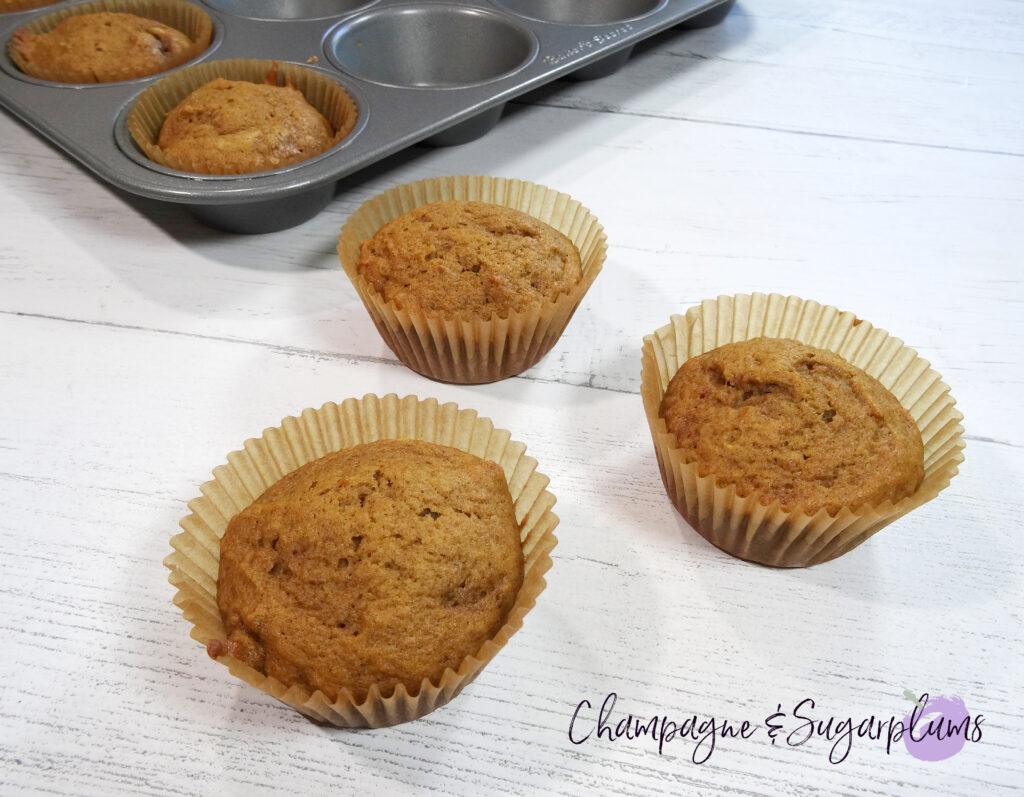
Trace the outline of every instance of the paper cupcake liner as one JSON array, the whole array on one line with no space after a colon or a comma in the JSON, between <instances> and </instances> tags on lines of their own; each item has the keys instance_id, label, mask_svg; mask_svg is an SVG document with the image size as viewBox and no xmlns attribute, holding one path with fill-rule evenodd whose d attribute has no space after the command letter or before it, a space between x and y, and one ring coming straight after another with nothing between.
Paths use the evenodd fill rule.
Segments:
<instances>
[{"instance_id":1,"label":"paper cupcake liner","mask_svg":"<svg viewBox=\"0 0 1024 797\"><path fill-rule=\"evenodd\" d=\"M287 80L332 124L335 134L327 151L345 139L355 127L358 113L355 103L348 93L328 76L303 66L282 61L251 59L235 59L204 62L175 72L165 77L140 94L129 113L126 122L135 142L149 159L168 168L191 173L212 173L201 154L191 158L180 158L169 155L157 143L165 117L191 92L217 78L263 84L271 70L276 66L278 71L278 85L285 85Z\"/></svg>"},{"instance_id":2,"label":"paper cupcake liner","mask_svg":"<svg viewBox=\"0 0 1024 797\"><path fill-rule=\"evenodd\" d=\"M806 567L841 556L896 519L932 499L948 485L964 458L963 419L947 386L928 363L898 339L845 311L798 298L754 293L708 300L643 339L641 392L664 484L671 500L690 525L715 546L742 559L779 567ZM733 485L717 485L715 474L700 475L696 464L686 464L658 409L670 380L686 360L727 343L759 337L791 338L838 354L880 381L909 412L922 432L925 476L916 493L899 501L842 510L834 517L823 508L814 515L782 509L778 502L763 504L756 493L740 496Z\"/></svg>"},{"instance_id":3,"label":"paper cupcake liner","mask_svg":"<svg viewBox=\"0 0 1024 797\"><path fill-rule=\"evenodd\" d=\"M97 0L91 2L62 9L35 19L20 28L34 34L48 33L65 20L73 16L103 12L126 13L154 20L182 32L193 41L193 46L180 54L174 62L166 65L161 71L166 72L192 60L208 49L212 35L212 21L209 15L197 5L183 0ZM22 72L39 79L56 82L66 82L63 73L44 64L31 64L25 61L15 47L13 37L8 43L8 49L11 59ZM149 76L132 71L126 64L122 74L107 83Z\"/></svg>"},{"instance_id":4,"label":"paper cupcake liner","mask_svg":"<svg viewBox=\"0 0 1024 797\"><path fill-rule=\"evenodd\" d=\"M601 270L607 251L605 232L593 214L570 196L536 184L520 180L482 176L458 176L427 179L395 187L366 201L342 227L338 245L339 258L384 341L405 365L425 376L440 381L464 384L488 383L510 377L532 367L555 345L585 294ZM372 237L383 224L415 208L438 200L476 200L513 208L542 221L566 235L579 250L582 266L582 279L572 290L534 310L485 319L443 319L440 315L399 308L382 297L357 271L360 242Z\"/></svg>"},{"instance_id":5,"label":"paper cupcake liner","mask_svg":"<svg viewBox=\"0 0 1024 797\"><path fill-rule=\"evenodd\" d=\"M235 676L315 720L341 727L382 727L416 719L447 703L471 681L520 627L545 585L543 575L551 566L550 552L557 542L553 532L559 520L551 510L556 498L546 490L548 478L536 471L536 461L525 455L525 445L511 440L511 436L471 410L460 410L455 404L392 394L380 398L373 394L304 411L297 417L287 417L279 427L266 429L261 438L246 440L243 450L228 454L227 464L213 469L214 479L200 486L202 496L189 502L191 513L180 522L183 531L170 540L174 551L163 563L171 570L169 581L178 589L173 601L192 625L191 636L205 646L210 639L227 640L216 599L220 541L231 518L255 500L266 488L302 465L337 450L380 439L411 438L449 446L498 463L504 469L519 525L524 559L524 581L504 626L473 655L465 658L457 670L447 669L436 684L424 679L418 692L411 695L401 683L392 695L381 695L375 685L362 703L356 703L346 688L333 703L322 692L288 686L251 668L227 654L219 658Z\"/></svg>"}]
</instances>

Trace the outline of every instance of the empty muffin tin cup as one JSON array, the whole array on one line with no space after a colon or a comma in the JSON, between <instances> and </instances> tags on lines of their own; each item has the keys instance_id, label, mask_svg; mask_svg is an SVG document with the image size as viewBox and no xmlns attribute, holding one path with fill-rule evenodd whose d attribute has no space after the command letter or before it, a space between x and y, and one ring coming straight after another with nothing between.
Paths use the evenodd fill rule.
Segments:
<instances>
[{"instance_id":1,"label":"empty muffin tin cup","mask_svg":"<svg viewBox=\"0 0 1024 797\"><path fill-rule=\"evenodd\" d=\"M601 269L607 252L605 231L592 213L568 195L540 185L518 180L483 176L458 176L428 179L395 187L366 201L346 222L339 237L338 252L340 261L385 342L404 364L426 377L441 381L464 384L489 383L512 376L532 367L554 346ZM579 252L582 266L582 278L572 289L553 300L544 300L527 310L509 313L507 317L461 317L457 310L446 316L402 307L388 301L359 273L360 243L371 238L384 224L414 208L441 200L471 200L514 208L543 222L567 236Z\"/></svg>"},{"instance_id":2,"label":"empty muffin tin cup","mask_svg":"<svg viewBox=\"0 0 1024 797\"><path fill-rule=\"evenodd\" d=\"M640 18L654 12L664 5L666 0L593 0L589 3L576 0L494 0L498 5L515 14L537 21L577 26L584 25L607 25ZM634 49L632 45L616 50L602 58L567 75L569 79L580 81L594 80L606 77L618 71L630 58Z\"/></svg>"},{"instance_id":3,"label":"empty muffin tin cup","mask_svg":"<svg viewBox=\"0 0 1024 797\"><path fill-rule=\"evenodd\" d=\"M638 18L653 12L665 4L666 0L587 0L583 2L579 0L494 0L496 4L515 14L541 21L574 25L592 25L616 23Z\"/></svg>"},{"instance_id":4,"label":"empty muffin tin cup","mask_svg":"<svg viewBox=\"0 0 1024 797\"><path fill-rule=\"evenodd\" d=\"M538 45L533 33L503 16L487 10L465 6L417 4L389 7L369 11L341 24L326 40L328 57L338 67L364 80L395 86L423 88L452 88L475 85L501 78L528 64L537 53Z\"/></svg>"},{"instance_id":5,"label":"empty muffin tin cup","mask_svg":"<svg viewBox=\"0 0 1024 797\"><path fill-rule=\"evenodd\" d=\"M263 84L276 69L278 86L288 83L304 95L307 101L325 117L335 131L327 152L348 136L356 124L358 113L354 102L347 92L329 77L306 67L286 62L249 59L204 62L175 72L163 78L140 94L126 117L126 124L135 142L150 161L170 169L198 174L225 173L211 171L201 151L192 157L175 157L164 151L158 144L161 128L168 113L193 91L217 78Z\"/></svg>"},{"instance_id":6,"label":"empty muffin tin cup","mask_svg":"<svg viewBox=\"0 0 1024 797\"><path fill-rule=\"evenodd\" d=\"M664 485L674 505L689 524L714 545L737 558L778 567L806 567L842 556L890 523L937 496L950 482L964 458L963 421L948 387L926 361L898 339L843 310L790 296L756 294L721 297L705 301L643 339L641 393ZM842 509L833 516L824 508L811 515L798 510L784 511L778 502L763 503L756 492L741 496L732 484L718 484L715 473L701 474L696 463L687 463L659 412L669 382L686 360L726 344L763 336L792 339L836 353L877 380L907 409L919 428L924 446L924 478L915 493L899 501Z\"/></svg>"},{"instance_id":7,"label":"empty muffin tin cup","mask_svg":"<svg viewBox=\"0 0 1024 797\"><path fill-rule=\"evenodd\" d=\"M318 19L340 16L376 2L376 0L204 0L211 6L233 16L263 20L295 20Z\"/></svg>"},{"instance_id":8,"label":"empty muffin tin cup","mask_svg":"<svg viewBox=\"0 0 1024 797\"><path fill-rule=\"evenodd\" d=\"M213 479L199 487L201 495L189 502L190 514L181 521L182 531L170 540L174 552L163 561L177 590L173 600L192 627L190 636L204 646L212 640L227 640L217 601L220 543L231 517L249 505L276 481L305 464L340 449L383 439L409 438L449 446L497 463L503 469L519 525L524 564L523 584L502 628L456 669L447 668L436 683L424 678L418 690L410 693L402 683L390 694L382 694L375 684L363 702L356 702L346 687L333 703L321 691L283 684L228 655L217 657L235 676L316 721L342 727L384 727L420 718L454 698L497 654L521 625L546 585L543 576L552 565L550 553L557 543L554 532L559 520L552 510L556 498L547 490L548 478L536 470L537 461L525 455L526 447L474 411L428 399L392 394L381 397L372 394L302 411L298 417L288 417L277 427L265 430L260 438L246 441L243 449L227 455L227 464L214 468Z\"/></svg>"},{"instance_id":9,"label":"empty muffin tin cup","mask_svg":"<svg viewBox=\"0 0 1024 797\"><path fill-rule=\"evenodd\" d=\"M211 17L197 5L183 0L97 0L93 2L67 7L39 17L25 24L20 30L36 35L49 33L67 19L77 16L105 12L129 14L156 21L185 34L192 42L192 46L183 50L165 64L161 71L165 72L178 67L199 56L209 48L213 30ZM28 63L16 47L16 37L12 36L8 43L8 50L12 61L22 72L38 79L53 82L66 82L65 69L38 62ZM152 73L139 74L127 63L120 68L112 67L111 74L100 80L83 74L78 83L114 82L145 77Z\"/></svg>"}]
</instances>

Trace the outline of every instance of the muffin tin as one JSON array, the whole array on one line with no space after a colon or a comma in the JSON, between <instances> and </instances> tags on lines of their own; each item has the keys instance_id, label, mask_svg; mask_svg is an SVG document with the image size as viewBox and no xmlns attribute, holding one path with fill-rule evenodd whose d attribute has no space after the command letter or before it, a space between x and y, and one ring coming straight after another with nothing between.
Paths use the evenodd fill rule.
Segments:
<instances>
[{"instance_id":1,"label":"muffin tin","mask_svg":"<svg viewBox=\"0 0 1024 797\"><path fill-rule=\"evenodd\" d=\"M590 79L606 76L626 62L636 42L674 26L697 28L718 23L736 0L482 0L478 2L434 2L430 0L195 0L213 19L214 35L210 48L193 62L241 58L262 58L294 63L330 76L352 96L360 114L353 133L328 152L292 167L249 175L197 175L173 171L148 161L129 134L125 119L136 97L162 75L116 83L83 85L45 82L23 75L12 62L6 47L13 31L31 20L76 3L62 3L26 11L0 14L3 56L0 62L0 104L111 184L132 194L188 205L199 220L233 232L263 232L292 226L310 218L332 200L337 180L420 141L447 146L474 140L498 123L506 101L562 76Z\"/></svg>"}]
</instances>

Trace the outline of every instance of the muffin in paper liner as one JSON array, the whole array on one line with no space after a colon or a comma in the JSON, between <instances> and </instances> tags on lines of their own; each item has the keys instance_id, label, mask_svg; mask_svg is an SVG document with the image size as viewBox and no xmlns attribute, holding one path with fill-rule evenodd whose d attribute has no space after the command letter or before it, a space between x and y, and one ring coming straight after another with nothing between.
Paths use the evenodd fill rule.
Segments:
<instances>
[{"instance_id":1,"label":"muffin in paper liner","mask_svg":"<svg viewBox=\"0 0 1024 797\"><path fill-rule=\"evenodd\" d=\"M323 115L335 131L329 146L322 152L310 156L309 160L330 151L348 136L356 125L358 112L355 102L347 92L329 76L309 67L284 61L252 59L230 59L204 62L173 72L152 85L139 95L126 118L126 123L136 144L151 161L171 169L200 174L212 174L201 155L191 159L173 157L162 149L157 142L166 116L191 92L218 78L262 84L276 69L278 86L288 82L304 95L309 104ZM280 168L292 168L304 162L300 161ZM246 174L260 174L256 171Z\"/></svg>"},{"instance_id":2,"label":"muffin in paper liner","mask_svg":"<svg viewBox=\"0 0 1024 797\"><path fill-rule=\"evenodd\" d=\"M641 392L663 481L674 505L691 526L715 546L739 558L776 567L805 567L841 556L896 519L932 499L948 485L964 458L963 421L948 387L924 359L898 339L845 311L798 298L754 293L707 300L643 339ZM697 463L686 464L659 411L668 383L684 361L723 345L762 336L792 339L834 352L878 380L909 411L921 432L924 449L924 478L916 492L899 501L842 509L833 516L823 508L811 516L797 509L785 511L777 501L766 506L756 492L740 496L734 485L718 484L715 473L699 474Z\"/></svg>"},{"instance_id":3,"label":"muffin in paper liner","mask_svg":"<svg viewBox=\"0 0 1024 797\"><path fill-rule=\"evenodd\" d=\"M601 269L608 250L604 230L592 213L568 195L540 185L520 180L485 176L456 176L427 179L395 187L364 202L342 227L338 245L339 258L377 328L390 349L407 366L430 379L461 384L489 383L513 376L535 365L556 343ZM360 243L372 237L381 226L414 208L441 200L472 200L513 208L542 221L567 236L579 251L583 276L573 289L529 311L512 312L506 317L444 318L439 314L401 308L383 298L357 271Z\"/></svg>"},{"instance_id":4,"label":"muffin in paper liner","mask_svg":"<svg viewBox=\"0 0 1024 797\"><path fill-rule=\"evenodd\" d=\"M210 639L227 640L217 602L220 540L231 518L255 500L267 487L300 466L337 450L381 439L411 438L446 445L498 463L504 469L519 525L524 561L523 585L503 627L473 655L465 657L457 671L448 668L436 684L424 679L417 694L410 694L401 683L392 695L383 695L375 684L363 702L357 704L345 688L333 704L322 692L286 685L226 655L218 658L234 675L316 721L342 727L383 727L416 719L447 703L472 681L518 629L546 585L543 575L551 566L550 553L557 541L553 533L559 518L551 511L556 499L546 489L548 478L536 471L536 461L524 455L526 447L474 411L411 396L368 394L361 399L349 398L339 404L331 402L284 419L281 426L265 430L261 438L246 440L243 449L228 455L226 464L213 469L214 479L200 486L201 496L188 503L191 513L180 522L183 531L170 540L174 551L163 563L171 570L169 581L178 589L173 601L192 625L191 636L205 646Z\"/></svg>"},{"instance_id":5,"label":"muffin in paper liner","mask_svg":"<svg viewBox=\"0 0 1024 797\"><path fill-rule=\"evenodd\" d=\"M140 74L126 65L122 74L112 80L116 81L136 79L172 70L199 56L209 48L212 36L213 24L209 15L197 4L183 0L97 0L93 2L71 6L37 18L27 23L19 29L35 34L48 33L70 17L103 12L124 13L156 21L184 33L194 44L158 72ZM15 41L13 37L8 41L8 51L12 61L23 72L39 79L64 83L65 79L59 70L49 69L42 63L27 64L15 46Z\"/></svg>"}]
</instances>

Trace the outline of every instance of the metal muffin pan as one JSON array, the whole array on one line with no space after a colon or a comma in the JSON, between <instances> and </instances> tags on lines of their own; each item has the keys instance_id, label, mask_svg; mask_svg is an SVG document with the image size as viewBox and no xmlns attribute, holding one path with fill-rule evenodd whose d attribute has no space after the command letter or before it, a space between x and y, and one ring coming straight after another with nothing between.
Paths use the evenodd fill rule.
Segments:
<instances>
[{"instance_id":1,"label":"metal muffin pan","mask_svg":"<svg viewBox=\"0 0 1024 797\"><path fill-rule=\"evenodd\" d=\"M115 83L83 85L45 82L26 76L11 62L7 47L12 33L30 20L79 3L66 2L27 11L0 14L0 104L112 185L136 195L188 205L199 220L224 230L249 233L283 229L308 219L331 201L337 180L420 141L449 146L472 140L498 124L506 101L558 78L594 79L609 74L626 62L636 42L674 26L696 28L717 24L736 0L265 0L192 0L212 17L215 32L209 49L191 63L238 58L274 59L326 73L349 93L358 107L359 119L353 132L334 148L308 161L278 170L245 175L198 175L173 171L148 161L131 137L124 120L137 95L164 75Z\"/></svg>"}]
</instances>

